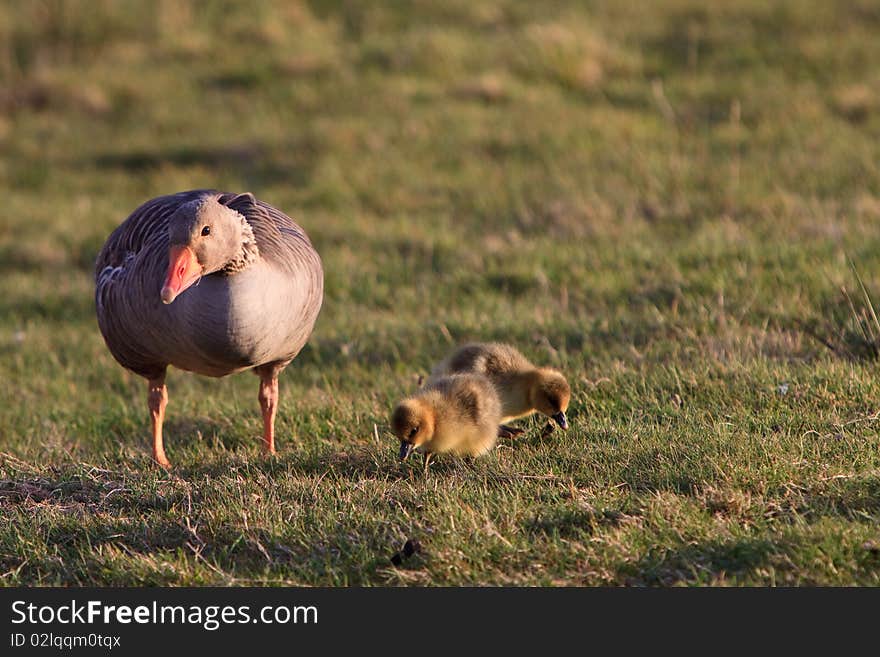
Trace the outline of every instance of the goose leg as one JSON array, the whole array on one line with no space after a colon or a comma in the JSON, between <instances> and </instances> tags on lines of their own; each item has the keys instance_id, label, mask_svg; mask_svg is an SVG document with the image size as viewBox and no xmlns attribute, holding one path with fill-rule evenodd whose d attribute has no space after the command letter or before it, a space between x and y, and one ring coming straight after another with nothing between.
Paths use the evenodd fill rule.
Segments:
<instances>
[{"instance_id":1,"label":"goose leg","mask_svg":"<svg viewBox=\"0 0 880 657\"><path fill-rule=\"evenodd\" d=\"M515 427L513 427L506 425L501 424L498 429L498 437L503 438L509 438L517 436L523 434L525 430Z\"/></svg>"},{"instance_id":2,"label":"goose leg","mask_svg":"<svg viewBox=\"0 0 880 657\"><path fill-rule=\"evenodd\" d=\"M165 384L165 372L161 376L148 380L148 403L150 411L153 443L152 449L153 459L163 468L170 468L170 463L167 458L164 450L162 433L165 409L168 401L167 388Z\"/></svg>"},{"instance_id":3,"label":"goose leg","mask_svg":"<svg viewBox=\"0 0 880 657\"><path fill-rule=\"evenodd\" d=\"M260 403L264 426L263 437L263 448L265 453L270 454L276 454L274 442L274 423L278 405L279 393L279 387L277 374L273 373L260 373L260 385L258 398Z\"/></svg>"}]
</instances>

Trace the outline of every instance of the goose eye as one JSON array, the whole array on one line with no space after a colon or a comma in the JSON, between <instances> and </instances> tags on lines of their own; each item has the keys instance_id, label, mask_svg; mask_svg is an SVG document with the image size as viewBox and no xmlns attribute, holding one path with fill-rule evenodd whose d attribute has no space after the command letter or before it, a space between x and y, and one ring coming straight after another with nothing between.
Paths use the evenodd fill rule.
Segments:
<instances>
[{"instance_id":1,"label":"goose eye","mask_svg":"<svg viewBox=\"0 0 880 657\"><path fill-rule=\"evenodd\" d=\"M411 438L415 436L418 432L419 431L419 427L413 427L409 433L409 437Z\"/></svg>"},{"instance_id":2,"label":"goose eye","mask_svg":"<svg viewBox=\"0 0 880 657\"><path fill-rule=\"evenodd\" d=\"M211 231L210 226L205 225L207 226L204 226L201 232L202 237L203 236L209 236Z\"/></svg>"}]
</instances>

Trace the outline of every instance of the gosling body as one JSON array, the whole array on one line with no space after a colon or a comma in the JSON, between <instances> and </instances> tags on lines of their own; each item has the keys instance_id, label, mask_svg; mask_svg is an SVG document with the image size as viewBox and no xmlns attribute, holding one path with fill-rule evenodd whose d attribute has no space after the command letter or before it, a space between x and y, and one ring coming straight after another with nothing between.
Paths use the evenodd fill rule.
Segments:
<instances>
[{"instance_id":1,"label":"gosling body","mask_svg":"<svg viewBox=\"0 0 880 657\"><path fill-rule=\"evenodd\" d=\"M401 401L395 408L392 415L392 430L401 443L400 457L404 460L415 447L425 452L428 457L432 454L448 453L459 456L480 456L491 450L496 444L502 413L502 405L495 387L486 377L474 374L460 374L434 378L412 396Z\"/></svg>"},{"instance_id":2,"label":"gosling body","mask_svg":"<svg viewBox=\"0 0 880 657\"><path fill-rule=\"evenodd\" d=\"M563 429L567 428L566 412L570 401L571 393L569 384L562 373L553 368L536 366L514 347L503 343L470 343L456 349L433 369L426 386L445 376L466 373L483 375L490 380L497 390L502 406L502 424L538 412L551 418Z\"/></svg>"}]
</instances>

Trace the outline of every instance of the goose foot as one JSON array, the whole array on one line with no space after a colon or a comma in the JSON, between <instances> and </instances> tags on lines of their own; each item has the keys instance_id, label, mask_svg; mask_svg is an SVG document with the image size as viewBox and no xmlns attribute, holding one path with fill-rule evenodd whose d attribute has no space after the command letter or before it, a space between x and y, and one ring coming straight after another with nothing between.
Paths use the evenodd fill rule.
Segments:
<instances>
[{"instance_id":1,"label":"goose foot","mask_svg":"<svg viewBox=\"0 0 880 657\"><path fill-rule=\"evenodd\" d=\"M517 436L526 432L523 429L506 425L500 425L498 429L498 437L503 438L509 438Z\"/></svg>"}]
</instances>

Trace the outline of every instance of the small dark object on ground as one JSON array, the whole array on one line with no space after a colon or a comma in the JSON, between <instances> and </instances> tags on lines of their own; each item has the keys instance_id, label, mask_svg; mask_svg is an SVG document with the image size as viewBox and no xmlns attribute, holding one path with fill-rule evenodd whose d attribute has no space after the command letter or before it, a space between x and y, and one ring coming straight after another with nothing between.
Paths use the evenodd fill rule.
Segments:
<instances>
[{"instance_id":1,"label":"small dark object on ground","mask_svg":"<svg viewBox=\"0 0 880 657\"><path fill-rule=\"evenodd\" d=\"M391 557L391 563L395 566L400 566L405 558L407 559L421 551L421 545L418 540L408 539L405 543L402 550L395 552Z\"/></svg>"},{"instance_id":2,"label":"small dark object on ground","mask_svg":"<svg viewBox=\"0 0 880 657\"><path fill-rule=\"evenodd\" d=\"M421 545L418 540L408 539L405 544L403 548L403 553L406 558L410 557L414 554L421 552Z\"/></svg>"},{"instance_id":3,"label":"small dark object on ground","mask_svg":"<svg viewBox=\"0 0 880 657\"><path fill-rule=\"evenodd\" d=\"M548 422L543 428L541 434L541 438L545 438L554 432L555 428L555 424Z\"/></svg>"}]
</instances>

